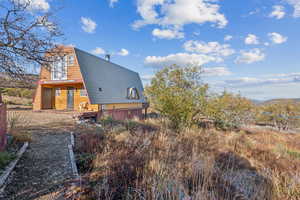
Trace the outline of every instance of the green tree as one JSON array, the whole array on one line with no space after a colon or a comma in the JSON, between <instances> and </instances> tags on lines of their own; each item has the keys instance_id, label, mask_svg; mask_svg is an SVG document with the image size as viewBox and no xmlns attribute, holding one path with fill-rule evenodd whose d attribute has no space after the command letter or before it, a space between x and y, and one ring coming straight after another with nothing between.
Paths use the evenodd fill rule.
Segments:
<instances>
[{"instance_id":1,"label":"green tree","mask_svg":"<svg viewBox=\"0 0 300 200\"><path fill-rule=\"evenodd\" d=\"M203 83L201 80L201 67L181 67L176 65L172 65L163 69L155 74L155 76L152 80L150 86L146 87L146 95L150 101L152 107L161 114L161 115L169 120L171 124L171 127L177 130L183 127L189 127L197 123L196 116L200 114L204 114L207 103L207 97L208 85Z\"/></svg>"},{"instance_id":2,"label":"green tree","mask_svg":"<svg viewBox=\"0 0 300 200\"><path fill-rule=\"evenodd\" d=\"M299 116L300 118L300 103L298 103L291 101L285 101L287 102L283 102L265 105L261 106L260 111L258 117L258 122L263 122L271 125L279 129L280 130L287 130L298 126L300 121Z\"/></svg>"},{"instance_id":3,"label":"green tree","mask_svg":"<svg viewBox=\"0 0 300 200\"><path fill-rule=\"evenodd\" d=\"M208 105L207 110L207 116L214 120L216 126L223 129L230 129L239 128L243 125L248 124L254 121L255 117L255 111L253 103L249 100L239 95L235 95L224 91L221 95L217 95L211 98Z\"/></svg>"}]
</instances>

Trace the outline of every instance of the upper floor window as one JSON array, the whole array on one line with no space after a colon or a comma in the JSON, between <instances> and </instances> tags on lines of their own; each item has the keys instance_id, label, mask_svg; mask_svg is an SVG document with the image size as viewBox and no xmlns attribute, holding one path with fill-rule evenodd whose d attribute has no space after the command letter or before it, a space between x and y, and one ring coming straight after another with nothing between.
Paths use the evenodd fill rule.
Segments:
<instances>
[{"instance_id":1,"label":"upper floor window","mask_svg":"<svg viewBox=\"0 0 300 200\"><path fill-rule=\"evenodd\" d=\"M140 98L139 95L137 88L133 87L129 88L127 90L127 98L129 99L133 99L138 100Z\"/></svg>"},{"instance_id":2,"label":"upper floor window","mask_svg":"<svg viewBox=\"0 0 300 200\"><path fill-rule=\"evenodd\" d=\"M69 55L68 58L68 65L74 65L75 63L75 59L74 55Z\"/></svg>"},{"instance_id":3,"label":"upper floor window","mask_svg":"<svg viewBox=\"0 0 300 200\"><path fill-rule=\"evenodd\" d=\"M54 80L66 80L67 78L67 68L66 57L65 57L61 59L57 59L52 65L51 70L51 79Z\"/></svg>"}]
</instances>

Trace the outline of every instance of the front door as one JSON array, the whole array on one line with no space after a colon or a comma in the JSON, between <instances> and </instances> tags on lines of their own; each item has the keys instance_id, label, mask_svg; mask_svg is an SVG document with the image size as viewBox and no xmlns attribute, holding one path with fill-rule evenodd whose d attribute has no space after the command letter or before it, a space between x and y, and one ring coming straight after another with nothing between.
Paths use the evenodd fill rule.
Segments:
<instances>
[{"instance_id":1,"label":"front door","mask_svg":"<svg viewBox=\"0 0 300 200\"><path fill-rule=\"evenodd\" d=\"M69 110L73 110L74 108L74 88L68 88L67 91L67 109Z\"/></svg>"},{"instance_id":2,"label":"front door","mask_svg":"<svg viewBox=\"0 0 300 200\"><path fill-rule=\"evenodd\" d=\"M42 109L52 109L52 89L50 88L43 88L42 101Z\"/></svg>"}]
</instances>

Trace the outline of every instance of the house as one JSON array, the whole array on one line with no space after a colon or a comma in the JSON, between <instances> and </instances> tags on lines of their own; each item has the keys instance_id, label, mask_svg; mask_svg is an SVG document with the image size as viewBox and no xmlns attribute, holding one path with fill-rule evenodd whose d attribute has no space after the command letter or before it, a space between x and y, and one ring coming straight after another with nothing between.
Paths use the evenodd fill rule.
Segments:
<instances>
[{"instance_id":1,"label":"house","mask_svg":"<svg viewBox=\"0 0 300 200\"><path fill-rule=\"evenodd\" d=\"M46 109L63 110L70 110L86 112L89 111L100 111L105 110L109 111L114 110L118 111L123 110L134 110L135 113L141 114L146 102L143 92L143 86L139 74L135 72L120 66L109 61L73 47L63 47L59 57L50 67L41 67L40 75L33 103L33 110L42 110Z\"/></svg>"}]
</instances>

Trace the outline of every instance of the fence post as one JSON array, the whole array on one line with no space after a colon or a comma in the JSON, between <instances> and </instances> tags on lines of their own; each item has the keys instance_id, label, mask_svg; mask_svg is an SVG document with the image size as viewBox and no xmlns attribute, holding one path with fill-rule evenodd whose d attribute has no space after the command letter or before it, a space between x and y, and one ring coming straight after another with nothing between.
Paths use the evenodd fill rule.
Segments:
<instances>
[{"instance_id":1,"label":"fence post","mask_svg":"<svg viewBox=\"0 0 300 200\"><path fill-rule=\"evenodd\" d=\"M3 103L2 98L1 91L0 93L0 151L3 151L5 148L7 141L6 142L7 126L7 116L6 105Z\"/></svg>"}]
</instances>

